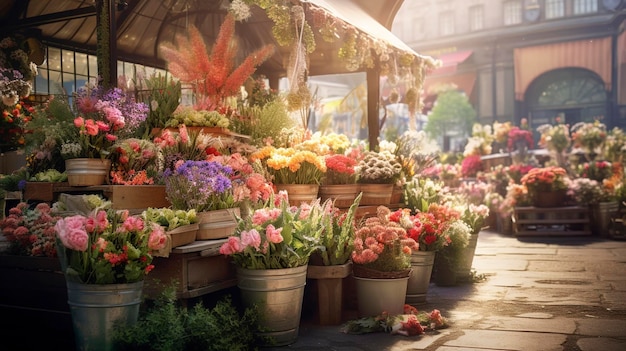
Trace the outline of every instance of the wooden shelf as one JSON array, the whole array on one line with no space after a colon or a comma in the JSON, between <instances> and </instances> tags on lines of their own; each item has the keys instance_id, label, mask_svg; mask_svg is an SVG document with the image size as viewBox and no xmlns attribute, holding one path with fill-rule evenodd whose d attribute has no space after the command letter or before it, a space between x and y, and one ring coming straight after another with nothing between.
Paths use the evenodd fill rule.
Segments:
<instances>
[{"instance_id":1,"label":"wooden shelf","mask_svg":"<svg viewBox=\"0 0 626 351\"><path fill-rule=\"evenodd\" d=\"M513 226L513 231L516 236L586 236L592 234L590 227L589 211L587 207L575 206L567 206L563 207L544 208L530 207L515 207L512 218Z\"/></svg>"}]
</instances>

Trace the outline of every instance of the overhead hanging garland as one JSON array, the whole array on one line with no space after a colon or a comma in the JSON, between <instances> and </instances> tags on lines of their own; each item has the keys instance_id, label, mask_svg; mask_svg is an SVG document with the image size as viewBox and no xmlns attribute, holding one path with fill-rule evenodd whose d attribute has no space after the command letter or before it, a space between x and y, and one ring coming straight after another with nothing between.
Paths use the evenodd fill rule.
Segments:
<instances>
[{"instance_id":1,"label":"overhead hanging garland","mask_svg":"<svg viewBox=\"0 0 626 351\"><path fill-rule=\"evenodd\" d=\"M337 53L339 59L344 62L347 71L356 71L363 68L374 68L378 61L381 76L387 76L391 83L396 82L402 77L410 82L410 86L404 98L409 107L409 112L413 115L421 109L420 93L425 73L437 67L440 62L430 57L417 55L397 48L379 39L374 38L342 20L325 9L304 1L306 8L294 1L258 0L236 0L251 5L256 5L263 9L274 23L272 33L279 45L292 47L287 70L291 85L289 100L291 108L296 109L308 103L311 95L306 85L308 62L308 55L315 50L315 38L313 28L325 42L343 41ZM305 13L311 16L313 27L307 22Z\"/></svg>"}]
</instances>

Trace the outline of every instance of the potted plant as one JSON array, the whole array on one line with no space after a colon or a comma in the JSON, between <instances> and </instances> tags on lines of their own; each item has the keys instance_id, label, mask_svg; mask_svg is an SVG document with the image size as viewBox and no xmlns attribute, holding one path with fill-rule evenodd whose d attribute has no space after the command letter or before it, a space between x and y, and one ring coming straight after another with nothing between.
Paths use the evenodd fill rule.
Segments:
<instances>
[{"instance_id":1,"label":"potted plant","mask_svg":"<svg viewBox=\"0 0 626 351\"><path fill-rule=\"evenodd\" d=\"M216 152L216 148L219 144L219 139L210 135L206 134L201 131L189 131L185 125L181 125L176 129L171 129L163 131L160 135L156 136L153 141L158 148L163 159L163 164L159 168L165 170L174 170L177 166L186 161L201 161L207 159L209 153Z\"/></svg>"},{"instance_id":2,"label":"potted plant","mask_svg":"<svg viewBox=\"0 0 626 351\"><path fill-rule=\"evenodd\" d=\"M323 205L327 212L323 219L324 230L321 234L321 247L312 254L307 272L307 278L314 279L317 285L319 319L321 324L337 324L341 322L343 305L343 280L351 274L351 263L350 259L354 245L354 237L356 228L355 215L362 195L360 193L347 211L343 211L333 206L331 200L327 200Z\"/></svg>"},{"instance_id":3,"label":"potted plant","mask_svg":"<svg viewBox=\"0 0 626 351\"><path fill-rule=\"evenodd\" d=\"M419 244L413 239L409 237L407 231L398 223L390 219L392 212L386 206L378 206L376 216L367 218L363 224L357 228L355 233L354 250L352 254L353 268L353 274L356 284L359 316L370 316L377 315L385 311L392 315L402 313L405 300L407 285L411 270L411 255L414 250L419 250Z\"/></svg>"},{"instance_id":4,"label":"potted plant","mask_svg":"<svg viewBox=\"0 0 626 351\"><path fill-rule=\"evenodd\" d=\"M528 151L533 146L534 142L532 134L529 130L523 129L519 127L514 126L509 130L507 144L508 151L511 152L511 156L514 164L524 163L527 157Z\"/></svg>"},{"instance_id":5,"label":"potted plant","mask_svg":"<svg viewBox=\"0 0 626 351\"><path fill-rule=\"evenodd\" d=\"M461 206L462 210L460 219L471 228L471 234L469 238L467 246L463 249L457 266L456 267L456 277L457 281L462 282L468 281L471 277L471 271L479 234L485 227L485 223L489 215L489 207L483 204L475 204L470 202L466 202Z\"/></svg>"},{"instance_id":6,"label":"potted plant","mask_svg":"<svg viewBox=\"0 0 626 351\"><path fill-rule=\"evenodd\" d=\"M617 193L612 189L612 186L608 187L604 184L594 179L583 177L570 180L567 193L580 206L588 207L590 211L591 228L593 235L608 236L609 229L611 224L611 220L619 211L619 203L617 199Z\"/></svg>"},{"instance_id":7,"label":"potted plant","mask_svg":"<svg viewBox=\"0 0 626 351\"><path fill-rule=\"evenodd\" d=\"M547 124L541 125L536 129L540 134L540 140L538 141L538 145L545 148L551 152L555 158L556 164L561 167L565 167L565 152L571 145L571 139L569 127L570 126L560 123L555 125Z\"/></svg>"},{"instance_id":8,"label":"potted plant","mask_svg":"<svg viewBox=\"0 0 626 351\"><path fill-rule=\"evenodd\" d=\"M318 199L319 186L327 169L323 157L309 150L303 150L296 147L282 147L266 146L251 154L251 162L260 162L269 174L269 178L273 183L277 191L284 190L288 193L290 203L296 206L304 202L310 202Z\"/></svg>"},{"instance_id":9,"label":"potted plant","mask_svg":"<svg viewBox=\"0 0 626 351\"><path fill-rule=\"evenodd\" d=\"M438 251L435 260L434 268L435 284L442 286L451 286L457 284L457 269L461 264L464 249L468 246L472 229L461 218L451 221L445 230L445 234L449 239L448 244Z\"/></svg>"},{"instance_id":10,"label":"potted plant","mask_svg":"<svg viewBox=\"0 0 626 351\"><path fill-rule=\"evenodd\" d=\"M334 200L334 206L341 208L347 208L352 205L359 192L359 186L356 181L357 175L355 168L358 162L353 158L340 154L332 154L324 157L324 161L326 166L326 171L323 182L320 186L319 190L319 194L322 201L330 199Z\"/></svg>"},{"instance_id":11,"label":"potted plant","mask_svg":"<svg viewBox=\"0 0 626 351\"><path fill-rule=\"evenodd\" d=\"M87 215L73 215L58 220L55 226L59 259L67 281L68 301L72 315L76 344L78 349L86 349L87 345L112 345L111 333L114 323L133 324L137 320L141 298L144 277L152 270L152 253L163 248L166 243L166 237L163 229L159 224L147 222L139 216L130 216L127 211L97 210Z\"/></svg>"},{"instance_id":12,"label":"potted plant","mask_svg":"<svg viewBox=\"0 0 626 351\"><path fill-rule=\"evenodd\" d=\"M565 200L567 188L567 183L568 178L566 170L560 167L552 166L541 168L531 168L521 179L521 184L528 190L528 195L533 201L534 206L539 207L557 207L563 204Z\"/></svg>"},{"instance_id":13,"label":"potted plant","mask_svg":"<svg viewBox=\"0 0 626 351\"><path fill-rule=\"evenodd\" d=\"M373 151L369 151L364 154L363 159L359 161L358 168L359 172L358 179L363 196L361 202L362 205L390 205L393 188L395 182L401 174L402 168L395 155L387 151L377 152Z\"/></svg>"},{"instance_id":14,"label":"potted plant","mask_svg":"<svg viewBox=\"0 0 626 351\"><path fill-rule=\"evenodd\" d=\"M323 222L326 211L318 202L302 204L298 207L290 205L284 192L280 192L277 197L270 200L266 207L255 210L248 218L239 218L237 229L220 248L221 254L231 257L237 268L238 285L245 305L250 306L256 304L261 308L260 323L265 329L268 335L275 335L275 345L285 345L294 342L298 334L306 274L310 255L320 247L320 235L324 229ZM277 308L278 303L283 307Z\"/></svg>"},{"instance_id":15,"label":"potted plant","mask_svg":"<svg viewBox=\"0 0 626 351\"><path fill-rule=\"evenodd\" d=\"M194 209L198 215L199 228L196 236L196 240L203 240L224 238L232 234L236 226L236 216L240 216L240 210L234 199L233 188L231 177L233 173L232 168L217 161L199 161L187 160L173 170L166 169L163 175L165 183L165 192L173 210L187 210Z\"/></svg>"},{"instance_id":16,"label":"potted plant","mask_svg":"<svg viewBox=\"0 0 626 351\"><path fill-rule=\"evenodd\" d=\"M118 88L107 90L94 86L87 85L79 90L74 98L77 116L74 120L74 132L71 140L66 140L61 147L61 154L66 161L65 166L70 186L102 185L108 178L111 163L110 159L113 145L121 137L129 137L146 118L147 108L143 103L136 103L132 97L128 96Z\"/></svg>"}]
</instances>

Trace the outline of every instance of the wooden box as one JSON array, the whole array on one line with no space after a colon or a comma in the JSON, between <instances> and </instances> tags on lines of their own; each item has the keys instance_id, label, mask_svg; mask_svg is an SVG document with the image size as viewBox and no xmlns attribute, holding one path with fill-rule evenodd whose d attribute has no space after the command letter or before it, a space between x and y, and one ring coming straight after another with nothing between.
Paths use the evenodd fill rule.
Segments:
<instances>
[{"instance_id":1,"label":"wooden box","mask_svg":"<svg viewBox=\"0 0 626 351\"><path fill-rule=\"evenodd\" d=\"M188 245L180 246L173 249L169 257L156 257L153 261L155 268L146 276L144 291L151 298L157 298L159 294L164 288L176 282L176 297L182 299L190 299L237 285L236 268L231 259L218 253L219 249L226 239L218 240L196 241Z\"/></svg>"},{"instance_id":2,"label":"wooden box","mask_svg":"<svg viewBox=\"0 0 626 351\"><path fill-rule=\"evenodd\" d=\"M530 207L515 207L512 219L514 235L519 236L574 236L591 235L589 213L588 207L574 206L544 208Z\"/></svg>"},{"instance_id":3,"label":"wooden box","mask_svg":"<svg viewBox=\"0 0 626 351\"><path fill-rule=\"evenodd\" d=\"M24 199L28 201L36 201L51 202L56 200L57 194L70 188L67 182L27 182L25 187L24 194Z\"/></svg>"},{"instance_id":4,"label":"wooden box","mask_svg":"<svg viewBox=\"0 0 626 351\"><path fill-rule=\"evenodd\" d=\"M108 198L112 203L112 208L117 209L127 209L132 212L140 212L149 207L156 208L170 207L170 202L166 199L165 185L109 185L104 188L104 196Z\"/></svg>"}]
</instances>

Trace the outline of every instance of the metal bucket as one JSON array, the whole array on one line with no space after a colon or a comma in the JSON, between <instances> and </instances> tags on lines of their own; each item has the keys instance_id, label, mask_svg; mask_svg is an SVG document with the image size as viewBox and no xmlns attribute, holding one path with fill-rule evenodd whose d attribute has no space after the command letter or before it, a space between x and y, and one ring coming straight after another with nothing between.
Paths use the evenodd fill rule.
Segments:
<instances>
[{"instance_id":1,"label":"metal bucket","mask_svg":"<svg viewBox=\"0 0 626 351\"><path fill-rule=\"evenodd\" d=\"M68 182L70 186L92 186L106 184L111 164L111 161L107 159L93 158L77 158L75 159L69 159L65 161L66 173L68 177Z\"/></svg>"},{"instance_id":2,"label":"metal bucket","mask_svg":"<svg viewBox=\"0 0 626 351\"><path fill-rule=\"evenodd\" d=\"M468 245L464 248L462 250L459 262L456 268L456 278L458 282L466 282L471 279L470 275L478 239L478 233L474 233L469 237Z\"/></svg>"},{"instance_id":3,"label":"metal bucket","mask_svg":"<svg viewBox=\"0 0 626 351\"><path fill-rule=\"evenodd\" d=\"M102 351L114 350L112 337L114 324L121 323L128 325L134 325L138 318L143 286L143 281L126 284L85 284L67 281L68 301L71 312L77 350Z\"/></svg>"},{"instance_id":4,"label":"metal bucket","mask_svg":"<svg viewBox=\"0 0 626 351\"><path fill-rule=\"evenodd\" d=\"M257 305L260 314L259 323L262 331L259 336L268 337L272 339L268 346L282 346L291 344L296 341L298 335L307 270L307 265L294 268L250 270L241 268L237 269L238 284L243 302L248 308Z\"/></svg>"},{"instance_id":5,"label":"metal bucket","mask_svg":"<svg viewBox=\"0 0 626 351\"><path fill-rule=\"evenodd\" d=\"M411 254L411 266L412 270L408 282L406 297L406 303L411 304L426 302L427 293L430 283L431 276L435 258L435 251L418 251Z\"/></svg>"},{"instance_id":6,"label":"metal bucket","mask_svg":"<svg viewBox=\"0 0 626 351\"><path fill-rule=\"evenodd\" d=\"M385 312L391 315L403 314L407 288L408 276L403 278L381 279L364 278L355 276L358 305L358 313L359 317L366 317L377 316Z\"/></svg>"},{"instance_id":7,"label":"metal bucket","mask_svg":"<svg viewBox=\"0 0 626 351\"><path fill-rule=\"evenodd\" d=\"M593 234L602 237L609 237L609 231L612 217L618 214L619 208L619 204L616 200L612 202L602 202L595 204L591 205L591 217L591 228Z\"/></svg>"}]
</instances>

